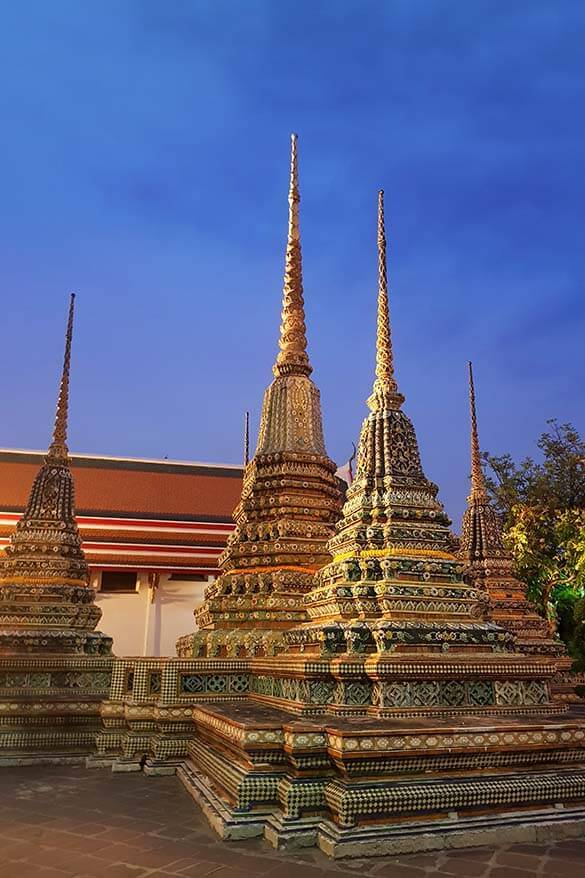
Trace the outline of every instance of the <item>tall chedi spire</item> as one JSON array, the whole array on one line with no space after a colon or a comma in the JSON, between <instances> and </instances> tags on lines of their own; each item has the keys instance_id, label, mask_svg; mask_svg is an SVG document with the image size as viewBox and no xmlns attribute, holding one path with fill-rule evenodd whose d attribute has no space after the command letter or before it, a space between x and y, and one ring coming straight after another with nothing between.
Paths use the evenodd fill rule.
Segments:
<instances>
[{"instance_id":1,"label":"tall chedi spire","mask_svg":"<svg viewBox=\"0 0 585 878\"><path fill-rule=\"evenodd\" d=\"M298 177L297 134L291 134L291 159L289 193L288 197L289 207L289 217L285 264L282 310L279 344L279 352L272 371L276 377L291 374L310 375L312 371L307 352L307 347L302 274L302 257L300 236L299 215L300 196Z\"/></svg>"},{"instance_id":2,"label":"tall chedi spire","mask_svg":"<svg viewBox=\"0 0 585 878\"><path fill-rule=\"evenodd\" d=\"M317 586L307 598L312 628L331 643L345 639L345 646L383 652L396 648L447 644L456 641L468 647L490 643L500 648L510 645L510 636L483 620L482 595L462 581L463 566L454 555L454 539L449 529L450 522L437 497L437 487L423 474L414 427L401 408L404 398L397 388L390 330L383 192L378 193L378 287L375 378L368 404L370 411L362 426L358 449L356 476L347 492L347 501L328 547L334 559L316 575ZM307 631L298 633L302 643L307 639ZM334 625L326 636L323 625ZM286 639L292 643L298 632Z\"/></svg>"},{"instance_id":3,"label":"tall chedi spire","mask_svg":"<svg viewBox=\"0 0 585 878\"><path fill-rule=\"evenodd\" d=\"M289 194L289 216L285 262L279 348L273 368L275 379L265 392L256 454L273 451L291 451L308 452L326 457L321 414L319 391L309 379L312 369L307 350L302 274L302 260L299 219L300 196L298 174L297 135L292 134Z\"/></svg>"},{"instance_id":4,"label":"tall chedi spire","mask_svg":"<svg viewBox=\"0 0 585 878\"><path fill-rule=\"evenodd\" d=\"M394 373L394 359L392 347L388 294L387 250L384 209L384 193L381 189L378 194L378 219L377 234L378 256L378 288L375 379L372 394L368 400L368 406L373 411L379 411L385 408L394 408L399 409L405 399L398 391L398 387Z\"/></svg>"},{"instance_id":5,"label":"tall chedi spire","mask_svg":"<svg viewBox=\"0 0 585 878\"><path fill-rule=\"evenodd\" d=\"M248 466L249 460L249 413L250 412L246 411L244 417L244 440L243 459L244 467Z\"/></svg>"},{"instance_id":6,"label":"tall chedi spire","mask_svg":"<svg viewBox=\"0 0 585 878\"><path fill-rule=\"evenodd\" d=\"M24 514L17 524L4 558L0 559L0 649L7 650L107 653L111 647L111 639L93 631L102 613L94 603L95 591L89 584L89 573L75 519L73 478L69 467L67 439L69 389L75 294L71 294L63 365L52 440L43 465L35 478Z\"/></svg>"},{"instance_id":7,"label":"tall chedi spire","mask_svg":"<svg viewBox=\"0 0 585 878\"><path fill-rule=\"evenodd\" d=\"M472 362L468 367L470 415L471 457L471 488L463 521L460 557L465 565L465 578L470 584L483 591L489 598L489 617L515 635L518 649L525 653L559 656L562 662L567 653L562 642L551 635L547 622L537 612L534 606L527 598L527 586L514 576L512 554L505 548L500 519L488 496L481 461L476 408L475 389Z\"/></svg>"},{"instance_id":8,"label":"tall chedi spire","mask_svg":"<svg viewBox=\"0 0 585 878\"><path fill-rule=\"evenodd\" d=\"M484 475L481 463L481 458L478 434L474 383L472 362L468 362L469 378L469 394L470 410L471 432L471 489L470 500L479 501L484 501L487 497Z\"/></svg>"},{"instance_id":9,"label":"tall chedi spire","mask_svg":"<svg viewBox=\"0 0 585 878\"><path fill-rule=\"evenodd\" d=\"M339 513L341 493L335 474L336 468L325 451L319 391L309 377L312 371L307 351L299 218L300 201L296 134L292 135L288 225L279 348L273 370L274 378L264 395L256 453L246 467L241 499L234 512L236 527L220 560L221 576L207 588L204 604L194 613L200 632L181 638L177 644L178 655L235 655L266 654L277 650L284 630L307 619L302 597L311 587L313 573L330 559L326 546Z\"/></svg>"},{"instance_id":10,"label":"tall chedi spire","mask_svg":"<svg viewBox=\"0 0 585 878\"><path fill-rule=\"evenodd\" d=\"M64 359L57 404L53 436L48 455L53 459L66 459L68 455L67 440L70 372L75 300L75 293L71 293L66 336Z\"/></svg>"}]
</instances>

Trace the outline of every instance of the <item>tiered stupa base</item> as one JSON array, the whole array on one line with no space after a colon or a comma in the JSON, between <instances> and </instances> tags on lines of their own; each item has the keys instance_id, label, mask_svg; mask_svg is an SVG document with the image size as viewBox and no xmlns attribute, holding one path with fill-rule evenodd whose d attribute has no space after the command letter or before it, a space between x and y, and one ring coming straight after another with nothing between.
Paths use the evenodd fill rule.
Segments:
<instances>
[{"instance_id":1,"label":"tiered stupa base","mask_svg":"<svg viewBox=\"0 0 585 878\"><path fill-rule=\"evenodd\" d=\"M100 704L110 691L112 666L112 638L92 629L102 614L93 602L95 595L92 587L81 581L75 584L53 582L42 586L16 582L0 583L0 761L0 765L15 765L81 762L95 749L96 736L101 728Z\"/></svg>"},{"instance_id":2,"label":"tiered stupa base","mask_svg":"<svg viewBox=\"0 0 585 878\"><path fill-rule=\"evenodd\" d=\"M4 578L0 583L0 765L60 763L64 761L82 762L95 748L95 738L100 729L100 704L110 691L112 664L112 638L94 629L102 613L95 603L95 591L85 580L59 573L59 560L52 562L58 573L51 579L43 574L42 561L28 560L27 576L16 575L12 568L12 555L16 555L16 563L24 565L14 550L3 563ZM26 527L22 526L16 535L26 534Z\"/></svg>"},{"instance_id":3,"label":"tiered stupa base","mask_svg":"<svg viewBox=\"0 0 585 878\"><path fill-rule=\"evenodd\" d=\"M100 702L107 697L110 688L112 663L112 638L94 630L102 611L94 604L95 592L86 580L57 575L51 580L42 576L42 570L32 569L26 577L13 574L10 554L3 567L4 580L0 582L0 765L59 763L66 761L83 761L95 748L95 740L100 727ZM24 525L18 533L26 533Z\"/></svg>"},{"instance_id":4,"label":"tiered stupa base","mask_svg":"<svg viewBox=\"0 0 585 878\"><path fill-rule=\"evenodd\" d=\"M0 655L0 765L14 765L81 762L94 750L96 737L101 728L100 705L110 691L113 657L109 655L23 655Z\"/></svg>"},{"instance_id":5,"label":"tiered stupa base","mask_svg":"<svg viewBox=\"0 0 585 878\"><path fill-rule=\"evenodd\" d=\"M93 764L111 764L115 771L143 770L150 775L177 773L216 830L224 839L263 835L277 847L318 845L331 856L369 855L502 841L556 837L585 829L585 717L550 701L547 682L555 667L545 659L535 671L534 659L513 653L395 654L288 655L251 659L116 659L111 697L101 708L104 723Z\"/></svg>"},{"instance_id":6,"label":"tiered stupa base","mask_svg":"<svg viewBox=\"0 0 585 878\"><path fill-rule=\"evenodd\" d=\"M232 704L200 707L193 712L197 735L188 745L188 760L178 768L179 777L202 807L214 828L226 839L263 835L276 847L318 846L331 856L363 856L480 844L496 840L533 840L545 824L548 837L585 829L585 765L582 746L585 726L577 720L533 719L520 716L513 719L434 719L369 721L318 716L307 722L280 710Z\"/></svg>"}]
</instances>

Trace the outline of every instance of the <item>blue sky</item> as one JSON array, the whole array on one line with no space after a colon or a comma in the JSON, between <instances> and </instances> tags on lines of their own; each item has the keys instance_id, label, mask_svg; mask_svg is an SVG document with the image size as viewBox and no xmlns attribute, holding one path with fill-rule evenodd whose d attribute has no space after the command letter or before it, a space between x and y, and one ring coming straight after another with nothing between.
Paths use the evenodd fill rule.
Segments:
<instances>
[{"instance_id":1,"label":"blue sky","mask_svg":"<svg viewBox=\"0 0 585 878\"><path fill-rule=\"evenodd\" d=\"M529 454L550 416L585 429L583 401L585 140L585 6L580 2L369 0L206 0L104 0L100 3L28 0L3 6L0 40L2 345L2 447L44 448L53 416L69 289L79 292L72 386L70 448L81 452L232 462L240 461L242 412L251 409L254 432L276 350L286 226L289 133L299 132L305 289L310 354L322 396L328 451L335 460L345 461L359 430L372 380L376 282L375 217L377 189L386 189L392 317L398 380L418 434L424 466L458 527L469 481L466 360L474 359L482 446L495 453Z\"/></svg>"}]
</instances>

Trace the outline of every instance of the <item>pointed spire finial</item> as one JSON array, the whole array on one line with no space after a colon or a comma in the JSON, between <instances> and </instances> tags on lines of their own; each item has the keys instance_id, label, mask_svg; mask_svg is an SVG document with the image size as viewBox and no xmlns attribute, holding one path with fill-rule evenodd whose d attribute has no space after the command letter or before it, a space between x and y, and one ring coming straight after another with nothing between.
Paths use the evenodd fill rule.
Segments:
<instances>
[{"instance_id":1,"label":"pointed spire finial","mask_svg":"<svg viewBox=\"0 0 585 878\"><path fill-rule=\"evenodd\" d=\"M249 412L246 410L244 418L244 466L247 466L249 462Z\"/></svg>"},{"instance_id":2,"label":"pointed spire finial","mask_svg":"<svg viewBox=\"0 0 585 878\"><path fill-rule=\"evenodd\" d=\"M386 408L398 409L404 401L403 395L399 393L397 383L394 376L394 366L390 326L388 292L386 239L384 209L384 191L380 190L378 194L378 213L377 236L378 258L378 287L375 379L372 394L368 400L368 405L373 412Z\"/></svg>"},{"instance_id":3,"label":"pointed spire finial","mask_svg":"<svg viewBox=\"0 0 585 878\"><path fill-rule=\"evenodd\" d=\"M471 429L471 492L468 500L487 500L487 494L483 470L481 464L480 448L479 444L477 423L475 393L472 363L470 360L468 364L469 376L469 394Z\"/></svg>"},{"instance_id":4,"label":"pointed spire finial","mask_svg":"<svg viewBox=\"0 0 585 878\"><path fill-rule=\"evenodd\" d=\"M67 441L69 386L71 354L75 298L75 293L71 293L69 309L63 367L57 404L55 422L52 440L48 453L49 457L66 459L68 454Z\"/></svg>"},{"instance_id":5,"label":"pointed spire finial","mask_svg":"<svg viewBox=\"0 0 585 878\"><path fill-rule=\"evenodd\" d=\"M302 262L299 223L299 210L300 196L298 183L297 134L291 134L291 159L289 200L289 217L284 278L282 311L279 344L279 351L273 370L275 376L294 374L309 375L312 371L307 352L307 346L302 279Z\"/></svg>"}]
</instances>

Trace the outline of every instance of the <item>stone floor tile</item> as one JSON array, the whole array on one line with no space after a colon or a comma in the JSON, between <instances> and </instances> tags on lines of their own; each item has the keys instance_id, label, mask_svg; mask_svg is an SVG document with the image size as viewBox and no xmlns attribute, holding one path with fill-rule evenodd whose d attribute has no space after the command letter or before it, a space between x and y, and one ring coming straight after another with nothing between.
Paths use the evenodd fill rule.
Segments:
<instances>
[{"instance_id":1,"label":"stone floor tile","mask_svg":"<svg viewBox=\"0 0 585 878\"><path fill-rule=\"evenodd\" d=\"M43 847L57 848L61 850L79 848L80 837L74 834L60 830L55 830L51 828L45 828L38 840L38 844Z\"/></svg>"},{"instance_id":2,"label":"stone floor tile","mask_svg":"<svg viewBox=\"0 0 585 878\"><path fill-rule=\"evenodd\" d=\"M176 878L177 873L167 872L169 871L154 870L156 871L149 871L143 874L148 878Z\"/></svg>"},{"instance_id":3,"label":"stone floor tile","mask_svg":"<svg viewBox=\"0 0 585 878\"><path fill-rule=\"evenodd\" d=\"M562 845L563 848L576 848L585 851L585 838L569 838L564 841L556 843L553 847L557 844Z\"/></svg>"},{"instance_id":4,"label":"stone floor tile","mask_svg":"<svg viewBox=\"0 0 585 878\"><path fill-rule=\"evenodd\" d=\"M331 865L325 864L323 867L329 872L335 872L337 871L353 873L368 874L377 866L376 859L373 858L369 860L364 860L350 859L343 861L334 861Z\"/></svg>"},{"instance_id":5,"label":"stone floor tile","mask_svg":"<svg viewBox=\"0 0 585 878\"><path fill-rule=\"evenodd\" d=\"M147 875L150 877L153 873L149 870L134 867L123 864L107 865L100 874L100 878L140 878Z\"/></svg>"},{"instance_id":6,"label":"stone floor tile","mask_svg":"<svg viewBox=\"0 0 585 878\"><path fill-rule=\"evenodd\" d=\"M281 864L281 858L274 858L274 851L272 850L269 856L259 856L238 850L232 850L228 845L223 844L228 848L224 851L215 847L211 852L208 847L206 859L209 861L213 861L217 860L222 866L232 866L243 872L258 874L264 874L273 870Z\"/></svg>"},{"instance_id":7,"label":"stone floor tile","mask_svg":"<svg viewBox=\"0 0 585 878\"><path fill-rule=\"evenodd\" d=\"M96 836L95 840L103 846L109 843L116 843L121 842L133 846L141 846L140 842L144 839L145 833L140 830L120 827L110 827ZM135 840L135 844L131 843Z\"/></svg>"},{"instance_id":8,"label":"stone floor tile","mask_svg":"<svg viewBox=\"0 0 585 878\"><path fill-rule=\"evenodd\" d=\"M554 860L546 859L544 863L542 874L548 878L581 878L585 873L585 862L581 860L558 859Z\"/></svg>"},{"instance_id":9,"label":"stone floor tile","mask_svg":"<svg viewBox=\"0 0 585 878\"><path fill-rule=\"evenodd\" d=\"M466 860L478 860L489 861L493 856L496 848L488 847L490 848L483 847L481 848L471 848L445 849L442 851L434 852L436 856L444 855L446 857L453 858L462 858Z\"/></svg>"},{"instance_id":10,"label":"stone floor tile","mask_svg":"<svg viewBox=\"0 0 585 878\"><path fill-rule=\"evenodd\" d=\"M570 850L566 850L561 848L562 849L549 850L548 854L547 863L552 867L553 864L564 863L574 863L582 869L585 876L585 856L581 852L574 849Z\"/></svg>"},{"instance_id":11,"label":"stone floor tile","mask_svg":"<svg viewBox=\"0 0 585 878\"><path fill-rule=\"evenodd\" d=\"M161 839L150 836L148 842L143 846L143 851L161 852L165 853L170 851L173 856L169 864L185 858L193 858L203 861L215 860L214 851L217 855L218 849L216 845L211 846L198 843L189 843L182 841L177 841Z\"/></svg>"},{"instance_id":12,"label":"stone floor tile","mask_svg":"<svg viewBox=\"0 0 585 878\"><path fill-rule=\"evenodd\" d=\"M539 855L507 850L495 852L494 864L508 866L526 870L533 873L537 872L543 858L542 853Z\"/></svg>"},{"instance_id":13,"label":"stone floor tile","mask_svg":"<svg viewBox=\"0 0 585 878\"><path fill-rule=\"evenodd\" d=\"M184 845L193 845L199 847L203 847L216 844L218 840L217 836L210 837L209 835L201 832L199 828L194 828L190 833L183 838L179 839Z\"/></svg>"},{"instance_id":14,"label":"stone floor tile","mask_svg":"<svg viewBox=\"0 0 585 878\"><path fill-rule=\"evenodd\" d=\"M51 820L49 825L52 830L60 830L65 831L74 830L84 823L79 818L75 819L72 817L68 817L58 816L60 817L55 817Z\"/></svg>"},{"instance_id":15,"label":"stone floor tile","mask_svg":"<svg viewBox=\"0 0 585 878\"><path fill-rule=\"evenodd\" d=\"M215 862L203 862L193 866L186 867L182 870L175 873L169 873L181 878L207 878L215 873L223 867L219 864ZM165 870L168 874L169 868L172 869L172 865Z\"/></svg>"},{"instance_id":16,"label":"stone floor tile","mask_svg":"<svg viewBox=\"0 0 585 878\"><path fill-rule=\"evenodd\" d=\"M66 845L69 850L78 850L86 854L96 854L103 850L108 848L112 843L98 836L94 838L85 838L82 836L72 835L73 842L68 840Z\"/></svg>"},{"instance_id":17,"label":"stone floor tile","mask_svg":"<svg viewBox=\"0 0 585 878\"><path fill-rule=\"evenodd\" d=\"M40 838L45 830L43 825L36 825L32 826L28 824L16 823L6 827L5 836L16 841L28 841Z\"/></svg>"},{"instance_id":18,"label":"stone floor tile","mask_svg":"<svg viewBox=\"0 0 585 878\"><path fill-rule=\"evenodd\" d=\"M487 874L486 878L528 878L534 874L534 872L530 872L523 869L522 870L514 867L493 865Z\"/></svg>"},{"instance_id":19,"label":"stone floor tile","mask_svg":"<svg viewBox=\"0 0 585 878\"><path fill-rule=\"evenodd\" d=\"M437 861L440 856L440 852L431 852L433 853L407 854L390 858L385 858L389 864L394 862L398 865L407 865L413 867L424 868L428 868L436 866ZM371 858L375 862L381 858Z\"/></svg>"},{"instance_id":20,"label":"stone floor tile","mask_svg":"<svg viewBox=\"0 0 585 878\"><path fill-rule=\"evenodd\" d=\"M109 844L94 853L95 857L109 863L128 863L132 862L132 857L138 854L145 852L148 848L144 848L134 847L122 842Z\"/></svg>"},{"instance_id":21,"label":"stone floor tile","mask_svg":"<svg viewBox=\"0 0 585 878\"><path fill-rule=\"evenodd\" d=\"M152 834L157 837L165 839L173 839L182 840L188 838L194 834L194 830L193 827L169 824L152 831Z\"/></svg>"},{"instance_id":22,"label":"stone floor tile","mask_svg":"<svg viewBox=\"0 0 585 878\"><path fill-rule=\"evenodd\" d=\"M103 834L114 829L120 830L126 828L119 825L119 821L116 819L109 820L108 815L102 815L103 823L100 823L93 821L89 823L83 824L76 829L77 834L85 834L90 837L95 837L99 839ZM130 828L130 831L136 832L137 834L142 832L142 830Z\"/></svg>"},{"instance_id":23,"label":"stone floor tile","mask_svg":"<svg viewBox=\"0 0 585 878\"><path fill-rule=\"evenodd\" d=\"M78 859L77 854L68 851L30 846L26 856L21 859L24 863L36 865L39 868L49 867L54 868L65 868L65 864Z\"/></svg>"},{"instance_id":24,"label":"stone floor tile","mask_svg":"<svg viewBox=\"0 0 585 878\"><path fill-rule=\"evenodd\" d=\"M466 859L462 857L453 858L448 857L441 861L440 867L442 871L453 876L461 876L461 878L480 878L485 875L490 865L483 859Z\"/></svg>"},{"instance_id":25,"label":"stone floor tile","mask_svg":"<svg viewBox=\"0 0 585 878\"><path fill-rule=\"evenodd\" d=\"M399 865L394 862L387 862L374 869L373 874L378 878L423 878L427 873L426 868L422 868L410 866L404 863Z\"/></svg>"},{"instance_id":26,"label":"stone floor tile","mask_svg":"<svg viewBox=\"0 0 585 878\"><path fill-rule=\"evenodd\" d=\"M7 860L13 861L17 861L24 858L30 849L30 845L26 842L22 841L14 841L2 844L1 849L2 856Z\"/></svg>"},{"instance_id":27,"label":"stone floor tile","mask_svg":"<svg viewBox=\"0 0 585 878\"><path fill-rule=\"evenodd\" d=\"M162 824L166 825L167 821L165 816L164 821L158 820L160 821L149 820L136 816L130 821L124 823L116 821L116 825L124 826L124 828L141 832L145 834L153 833L159 830Z\"/></svg>"},{"instance_id":28,"label":"stone floor tile","mask_svg":"<svg viewBox=\"0 0 585 878\"><path fill-rule=\"evenodd\" d=\"M36 813L31 811L31 813L26 814L26 823L29 825L35 825L44 826L51 823L54 819L54 815L45 813ZM15 817L15 820L22 819L22 817ZM3 820L4 823L4 817Z\"/></svg>"},{"instance_id":29,"label":"stone floor tile","mask_svg":"<svg viewBox=\"0 0 585 878\"><path fill-rule=\"evenodd\" d=\"M518 853L534 855L541 857L545 856L546 852L550 845L544 844L531 843L525 842L527 843L517 843L505 846L500 850L512 853Z\"/></svg>"},{"instance_id":30,"label":"stone floor tile","mask_svg":"<svg viewBox=\"0 0 585 878\"><path fill-rule=\"evenodd\" d=\"M81 874L93 876L96 878L101 878L105 870L111 864L104 864L104 861L91 855L80 855L79 859L77 860L76 867Z\"/></svg>"},{"instance_id":31,"label":"stone floor tile","mask_svg":"<svg viewBox=\"0 0 585 878\"><path fill-rule=\"evenodd\" d=\"M49 768L26 772L3 772L0 793L0 878L28 878L29 874L46 878L212 878L340 878L360 874L366 878L527 878L528 874L544 878L585 878L585 839L571 839L558 843L505 845L497 849L490 847L457 849L380 858L333 861L314 848L295 852L276 852L261 839L226 843L217 838L176 777L150 779L140 774L114 775L107 771Z\"/></svg>"},{"instance_id":32,"label":"stone floor tile","mask_svg":"<svg viewBox=\"0 0 585 878\"><path fill-rule=\"evenodd\" d=\"M572 847L561 845L560 845L549 848L547 855L550 861L563 860L573 860L582 864L585 863L585 851Z\"/></svg>"},{"instance_id":33,"label":"stone floor tile","mask_svg":"<svg viewBox=\"0 0 585 878\"><path fill-rule=\"evenodd\" d=\"M44 867L39 869L37 874L43 878L73 878L76 873L74 870L51 867Z\"/></svg>"},{"instance_id":34,"label":"stone floor tile","mask_svg":"<svg viewBox=\"0 0 585 878\"><path fill-rule=\"evenodd\" d=\"M325 869L309 864L296 863L289 861L285 861L266 874L272 878L323 878L330 877L332 873L328 873ZM229 869L233 869L233 873L238 872L237 876L234 874L233 878L251 878L249 872L242 872L230 866L226 866L220 871L213 873L213 878L232 878Z\"/></svg>"},{"instance_id":35,"label":"stone floor tile","mask_svg":"<svg viewBox=\"0 0 585 878\"><path fill-rule=\"evenodd\" d=\"M150 850L143 851L137 850L126 860L128 865L140 866L151 869L161 869L173 863L177 859L177 855L171 844L170 846L164 849Z\"/></svg>"},{"instance_id":36,"label":"stone floor tile","mask_svg":"<svg viewBox=\"0 0 585 878\"><path fill-rule=\"evenodd\" d=\"M0 869L0 878L36 878L39 874L40 871L39 866L31 863L17 862L9 863Z\"/></svg>"},{"instance_id":37,"label":"stone floor tile","mask_svg":"<svg viewBox=\"0 0 585 878\"><path fill-rule=\"evenodd\" d=\"M318 867L302 863L286 863L283 870L267 874L287 878L331 878L332 872L328 872ZM233 866L222 866L217 872L213 872L209 878L249 878L252 873L243 871ZM339 875L339 871L335 874Z\"/></svg>"},{"instance_id":38,"label":"stone floor tile","mask_svg":"<svg viewBox=\"0 0 585 878\"><path fill-rule=\"evenodd\" d=\"M181 859L164 867L166 871L173 875L179 875L185 869L193 869L200 864L206 862L200 858L202 857L181 857Z\"/></svg>"}]
</instances>

